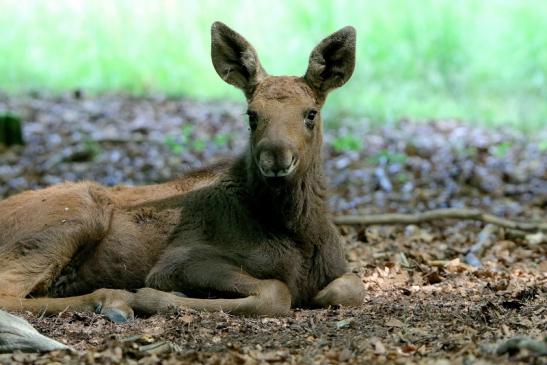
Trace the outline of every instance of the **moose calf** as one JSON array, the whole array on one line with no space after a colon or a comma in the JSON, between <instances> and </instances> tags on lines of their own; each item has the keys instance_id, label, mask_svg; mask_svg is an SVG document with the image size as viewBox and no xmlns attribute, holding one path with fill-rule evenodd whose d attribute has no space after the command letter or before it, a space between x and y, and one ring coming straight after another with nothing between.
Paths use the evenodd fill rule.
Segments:
<instances>
[{"instance_id":1,"label":"moose calf","mask_svg":"<svg viewBox=\"0 0 547 365\"><path fill-rule=\"evenodd\" d=\"M133 317L133 312L156 313L174 306L249 315L284 315L293 307L325 307L333 305L353 306L362 303L365 287L356 275L349 273L338 233L328 216L320 155L322 142L321 108L329 91L342 85L351 77L355 62L355 29L345 27L321 41L310 55L308 69L303 77L270 76L264 70L253 47L240 35L222 23L216 21L211 28L212 44L211 51L214 68L223 80L241 89L248 101L249 144L246 152L230 163L222 163L187 174L176 181L143 187L105 187L91 182L65 183L41 190L24 192L0 202L0 307L7 310L58 313L65 310L88 311L104 314L114 321L124 321Z\"/></svg>"}]
</instances>

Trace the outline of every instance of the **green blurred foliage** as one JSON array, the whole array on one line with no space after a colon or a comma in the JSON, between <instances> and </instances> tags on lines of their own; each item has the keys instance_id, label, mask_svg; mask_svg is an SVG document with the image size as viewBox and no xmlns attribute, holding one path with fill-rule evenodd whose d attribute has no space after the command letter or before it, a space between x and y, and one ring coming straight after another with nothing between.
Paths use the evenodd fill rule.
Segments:
<instances>
[{"instance_id":1,"label":"green blurred foliage","mask_svg":"<svg viewBox=\"0 0 547 365\"><path fill-rule=\"evenodd\" d=\"M181 132L175 136L171 135L167 135L164 141L165 145L175 154L180 154L186 151L202 152L206 149L207 145L207 141L202 138L197 138L193 136L195 128L193 125L187 124L181 127ZM227 136L224 134L220 134L214 137L212 142L216 144L220 145L228 142L228 137L224 141L223 136Z\"/></svg>"},{"instance_id":2,"label":"green blurred foliage","mask_svg":"<svg viewBox=\"0 0 547 365\"><path fill-rule=\"evenodd\" d=\"M389 163L396 164L401 164L401 165L405 164L408 158L407 154L397 152L393 152L386 149L383 149L374 155L369 157L369 162L373 164L378 164L382 163L385 164Z\"/></svg>"},{"instance_id":3,"label":"green blurred foliage","mask_svg":"<svg viewBox=\"0 0 547 365\"><path fill-rule=\"evenodd\" d=\"M334 139L331 144L335 151L339 152L350 151L360 151L363 147L363 139L351 134L345 134L347 135L340 136Z\"/></svg>"},{"instance_id":4,"label":"green blurred foliage","mask_svg":"<svg viewBox=\"0 0 547 365\"><path fill-rule=\"evenodd\" d=\"M502 158L506 156L513 145L510 141L505 141L493 147L492 153L495 157Z\"/></svg>"},{"instance_id":5,"label":"green blurred foliage","mask_svg":"<svg viewBox=\"0 0 547 365\"><path fill-rule=\"evenodd\" d=\"M458 118L486 124L510 124L528 131L546 127L547 117L547 1L533 0L432 0L336 1L320 0L272 1L230 0L218 1L130 0L58 1L40 0L30 1L0 0L0 90L14 92L32 89L48 89L56 91L78 88L99 92L121 90L139 94L153 92L202 98L222 98L243 99L238 91L223 84L214 71L209 60L209 27L214 20L221 20L239 31L254 44L265 67L272 74L303 74L311 48L324 36L347 24L353 24L358 30L358 62L354 77L342 91L331 94L326 112L347 112L379 122L390 123L404 117L419 119L434 118Z\"/></svg>"}]
</instances>

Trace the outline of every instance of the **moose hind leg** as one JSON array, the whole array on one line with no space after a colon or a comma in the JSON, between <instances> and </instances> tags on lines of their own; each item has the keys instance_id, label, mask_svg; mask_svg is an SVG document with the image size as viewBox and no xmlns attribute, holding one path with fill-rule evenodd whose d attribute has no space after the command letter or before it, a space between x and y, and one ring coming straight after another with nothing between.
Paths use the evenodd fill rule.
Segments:
<instances>
[{"instance_id":1,"label":"moose hind leg","mask_svg":"<svg viewBox=\"0 0 547 365\"><path fill-rule=\"evenodd\" d=\"M11 296L0 295L0 309L17 312L23 311L27 311L38 314L54 315L66 311L84 312L102 314L114 322L119 323L134 319L134 314L132 309L133 299L135 294L124 290L110 289L98 289L91 293L83 295L63 298L19 298Z\"/></svg>"},{"instance_id":2,"label":"moose hind leg","mask_svg":"<svg viewBox=\"0 0 547 365\"><path fill-rule=\"evenodd\" d=\"M78 225L72 227L48 229L33 236L19 240L8 246L0 247L0 281L3 285L0 289L0 294L10 295L18 297L24 297L31 293L37 293L46 294L56 278L65 266L69 263L76 252L82 245L95 243L91 241L94 232L88 232L85 227Z\"/></svg>"},{"instance_id":3,"label":"moose hind leg","mask_svg":"<svg viewBox=\"0 0 547 365\"><path fill-rule=\"evenodd\" d=\"M98 244L108 232L112 209L109 204L105 204L101 195L93 187L86 184L80 184L76 186L68 185L68 192L55 190L48 195L48 190L24 193L0 202L0 284L0 295L19 297L25 297L30 294L46 294L61 271L72 259L76 252L86 246Z\"/></svg>"}]
</instances>

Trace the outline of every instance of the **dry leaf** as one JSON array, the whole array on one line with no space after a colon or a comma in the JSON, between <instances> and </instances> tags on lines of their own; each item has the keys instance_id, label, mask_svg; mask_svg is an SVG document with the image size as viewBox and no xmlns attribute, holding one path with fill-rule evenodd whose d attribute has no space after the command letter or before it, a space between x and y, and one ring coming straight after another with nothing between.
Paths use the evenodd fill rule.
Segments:
<instances>
[{"instance_id":1,"label":"dry leaf","mask_svg":"<svg viewBox=\"0 0 547 365\"><path fill-rule=\"evenodd\" d=\"M352 317L347 319L341 320L337 322L336 321L336 325L337 329L348 328L351 324L353 321Z\"/></svg>"},{"instance_id":2,"label":"dry leaf","mask_svg":"<svg viewBox=\"0 0 547 365\"><path fill-rule=\"evenodd\" d=\"M442 282L443 280L442 276L440 275L438 271L435 271L430 273L425 276L426 282L429 284L436 284Z\"/></svg>"},{"instance_id":3,"label":"dry leaf","mask_svg":"<svg viewBox=\"0 0 547 365\"><path fill-rule=\"evenodd\" d=\"M385 354L386 352L385 346L383 344L380 340L376 340L375 342L374 340L374 350L376 354Z\"/></svg>"},{"instance_id":4,"label":"dry leaf","mask_svg":"<svg viewBox=\"0 0 547 365\"><path fill-rule=\"evenodd\" d=\"M542 232L536 232L538 233L531 234L527 234L525 237L527 243L532 246L547 242L547 236Z\"/></svg>"},{"instance_id":5,"label":"dry leaf","mask_svg":"<svg viewBox=\"0 0 547 365\"><path fill-rule=\"evenodd\" d=\"M181 315L180 319L183 323L188 324L192 323L194 319L192 315L186 314L182 316Z\"/></svg>"},{"instance_id":6,"label":"dry leaf","mask_svg":"<svg viewBox=\"0 0 547 365\"><path fill-rule=\"evenodd\" d=\"M404 327L404 323L398 319L394 318L391 318L386 321L385 325L389 327L397 327L399 328Z\"/></svg>"},{"instance_id":7,"label":"dry leaf","mask_svg":"<svg viewBox=\"0 0 547 365\"><path fill-rule=\"evenodd\" d=\"M410 344L403 344L405 345L401 346L401 350L405 353L412 353L416 351L417 349L414 345Z\"/></svg>"}]
</instances>

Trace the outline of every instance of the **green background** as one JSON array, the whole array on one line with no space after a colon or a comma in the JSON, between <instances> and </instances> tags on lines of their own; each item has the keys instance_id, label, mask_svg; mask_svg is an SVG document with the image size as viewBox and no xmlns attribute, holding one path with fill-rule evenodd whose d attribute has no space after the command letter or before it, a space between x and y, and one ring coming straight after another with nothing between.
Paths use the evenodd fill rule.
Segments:
<instances>
[{"instance_id":1,"label":"green background","mask_svg":"<svg viewBox=\"0 0 547 365\"><path fill-rule=\"evenodd\" d=\"M90 1L0 0L0 90L12 93L40 90L59 92L76 88L97 92L129 92L139 94L157 93L203 99L229 98L242 101L239 91L223 83L213 70L209 54L210 40L209 29L213 20L221 20L241 33L255 46L266 70L272 74L304 74L310 50L325 36L347 24L356 26L358 34L358 62L354 76L342 92L333 92L325 111L365 117L376 123L391 123L402 118L422 119L453 118L489 125L509 124L528 131L545 127L547 120L547 1L462 0L378 1L262 1L238 0L208 1L96 0Z\"/></svg>"}]
</instances>

